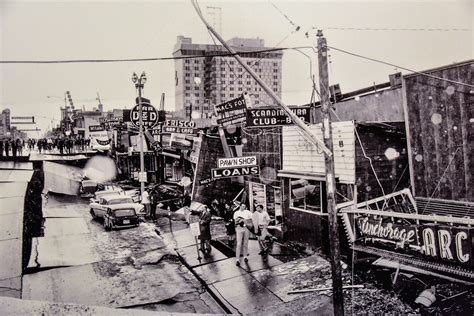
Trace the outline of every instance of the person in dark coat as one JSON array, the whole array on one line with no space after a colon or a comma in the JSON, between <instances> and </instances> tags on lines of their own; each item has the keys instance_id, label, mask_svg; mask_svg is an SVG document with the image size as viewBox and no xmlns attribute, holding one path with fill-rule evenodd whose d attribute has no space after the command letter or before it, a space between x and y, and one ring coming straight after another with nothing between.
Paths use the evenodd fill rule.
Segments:
<instances>
[{"instance_id":1,"label":"person in dark coat","mask_svg":"<svg viewBox=\"0 0 474 316\"><path fill-rule=\"evenodd\" d=\"M17 139L16 142L18 155L22 156L23 146L24 145L23 140L19 139Z\"/></svg>"},{"instance_id":2,"label":"person in dark coat","mask_svg":"<svg viewBox=\"0 0 474 316\"><path fill-rule=\"evenodd\" d=\"M230 204L229 203L225 203L224 208L224 214L223 218L225 223L226 233L228 237L228 245L233 248L235 243L235 237L236 233L235 226L235 222L233 218L234 210Z\"/></svg>"},{"instance_id":3,"label":"person in dark coat","mask_svg":"<svg viewBox=\"0 0 474 316\"><path fill-rule=\"evenodd\" d=\"M10 141L11 140L7 139L6 138L4 147L5 149L5 156L8 157L9 157Z\"/></svg>"},{"instance_id":4,"label":"person in dark coat","mask_svg":"<svg viewBox=\"0 0 474 316\"><path fill-rule=\"evenodd\" d=\"M202 211L201 211L199 219L200 233L200 237L201 250L206 252L207 248L205 246L206 242L208 243L211 239L210 222L211 224L212 216L210 210L207 206L204 206Z\"/></svg>"},{"instance_id":5,"label":"person in dark coat","mask_svg":"<svg viewBox=\"0 0 474 316\"><path fill-rule=\"evenodd\" d=\"M17 142L14 140L12 140L11 144L12 152L12 156L15 157L17 156Z\"/></svg>"},{"instance_id":6,"label":"person in dark coat","mask_svg":"<svg viewBox=\"0 0 474 316\"><path fill-rule=\"evenodd\" d=\"M3 157L4 147L4 141L0 139L0 157Z\"/></svg>"}]
</instances>

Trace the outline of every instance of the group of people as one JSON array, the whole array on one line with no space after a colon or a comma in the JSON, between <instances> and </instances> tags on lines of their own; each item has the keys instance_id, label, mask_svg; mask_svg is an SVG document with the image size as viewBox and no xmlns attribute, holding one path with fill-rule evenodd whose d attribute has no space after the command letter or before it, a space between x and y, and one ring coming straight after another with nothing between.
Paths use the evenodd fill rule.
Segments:
<instances>
[{"instance_id":1,"label":"group of people","mask_svg":"<svg viewBox=\"0 0 474 316\"><path fill-rule=\"evenodd\" d=\"M272 237L268 231L268 226L270 222L270 217L268 213L261 204L257 205L256 204L254 213L251 212L243 202L237 211L233 212L232 219L228 219L226 227L228 235L230 235L235 231L236 249L236 264L237 266L241 265L241 257L243 257L244 262L248 262L248 244L251 233L257 236L257 238L260 249L259 255L266 256L269 245L269 239L271 243Z\"/></svg>"},{"instance_id":2,"label":"group of people","mask_svg":"<svg viewBox=\"0 0 474 316\"><path fill-rule=\"evenodd\" d=\"M0 157L4 156L9 157L11 151L11 156L15 157L17 156L21 156L23 153L23 149L25 145L25 141L22 139L16 138L18 139L11 139L8 138L4 139L0 139Z\"/></svg>"}]
</instances>

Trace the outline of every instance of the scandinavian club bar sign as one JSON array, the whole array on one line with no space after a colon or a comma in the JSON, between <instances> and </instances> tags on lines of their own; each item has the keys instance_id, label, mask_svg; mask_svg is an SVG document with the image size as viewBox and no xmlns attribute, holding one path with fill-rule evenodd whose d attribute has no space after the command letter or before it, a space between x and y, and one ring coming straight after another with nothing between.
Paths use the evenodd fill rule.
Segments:
<instances>
[{"instance_id":1,"label":"scandinavian club bar sign","mask_svg":"<svg viewBox=\"0 0 474 316\"><path fill-rule=\"evenodd\" d=\"M432 223L423 224L395 223L389 218L375 218L367 216L360 216L356 218L356 229L358 236L367 242L371 242L375 244L382 244L386 246L392 246L399 251L403 248L405 252L420 254L426 258L430 258L447 262L473 267L474 261L472 249L474 238L474 232L470 227L444 225Z\"/></svg>"},{"instance_id":2,"label":"scandinavian club bar sign","mask_svg":"<svg viewBox=\"0 0 474 316\"><path fill-rule=\"evenodd\" d=\"M211 169L211 174L213 179L225 178L241 176L254 175L258 175L260 171L257 162L257 156L249 156L247 157L223 158L218 158L218 168Z\"/></svg>"},{"instance_id":3,"label":"scandinavian club bar sign","mask_svg":"<svg viewBox=\"0 0 474 316\"><path fill-rule=\"evenodd\" d=\"M275 107L262 107L260 108L250 108L247 110L246 125L248 127L263 127L274 126L289 125L294 124L292 120L284 111L285 110ZM310 123L310 107L290 107L290 110L302 120L305 122Z\"/></svg>"}]
</instances>

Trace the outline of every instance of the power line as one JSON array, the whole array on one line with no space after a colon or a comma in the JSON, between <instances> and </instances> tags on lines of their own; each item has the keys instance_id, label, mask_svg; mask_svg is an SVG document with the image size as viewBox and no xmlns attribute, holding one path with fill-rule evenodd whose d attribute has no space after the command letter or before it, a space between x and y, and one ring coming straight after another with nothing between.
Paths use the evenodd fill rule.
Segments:
<instances>
[{"instance_id":1,"label":"power line","mask_svg":"<svg viewBox=\"0 0 474 316\"><path fill-rule=\"evenodd\" d=\"M328 46L328 48L333 49L340 52L357 57L368 60L387 65L394 67L414 73L428 77L434 79L460 85L465 86L472 88L474 88L474 85L469 84L462 82L452 80L436 76L426 73L418 71L391 63L387 62L377 59L369 57L354 53L344 50L330 46Z\"/></svg>"},{"instance_id":2,"label":"power line","mask_svg":"<svg viewBox=\"0 0 474 316\"><path fill-rule=\"evenodd\" d=\"M314 26L310 29L323 30L330 30L353 31L407 31L420 32L424 31L433 32L440 32L438 31L445 32L454 31L469 32L473 30L469 28L387 28L383 27L379 28L361 27L342 27L320 26Z\"/></svg>"},{"instance_id":3,"label":"power line","mask_svg":"<svg viewBox=\"0 0 474 316\"><path fill-rule=\"evenodd\" d=\"M174 60L189 59L196 59L210 57L221 57L241 55L249 54L262 53L267 53L276 51L291 50L296 48L299 49L309 49L312 47L306 46L300 47L290 47L274 48L270 48L259 50L245 51L241 51L234 53L223 53L203 55L180 56L172 57L162 57L142 58L120 59L84 59L62 60L4 60L0 61L0 64L48 64L71 63L102 63L125 62L137 62L160 61Z\"/></svg>"}]
</instances>

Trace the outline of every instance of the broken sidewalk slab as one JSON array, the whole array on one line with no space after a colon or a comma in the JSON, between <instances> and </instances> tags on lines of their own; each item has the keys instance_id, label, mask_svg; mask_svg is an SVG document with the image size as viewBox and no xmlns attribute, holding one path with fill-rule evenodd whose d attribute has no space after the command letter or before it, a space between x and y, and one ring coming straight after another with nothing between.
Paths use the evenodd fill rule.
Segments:
<instances>
[{"instance_id":1,"label":"broken sidewalk slab","mask_svg":"<svg viewBox=\"0 0 474 316\"><path fill-rule=\"evenodd\" d=\"M0 198L0 215L16 214L22 217L23 219L24 207L24 200L25 200L24 196L19 196L21 197L14 197Z\"/></svg>"},{"instance_id":2,"label":"broken sidewalk slab","mask_svg":"<svg viewBox=\"0 0 474 316\"><path fill-rule=\"evenodd\" d=\"M71 208L43 208L43 217L46 218L81 218L85 216L83 215L76 210Z\"/></svg>"},{"instance_id":3,"label":"broken sidewalk slab","mask_svg":"<svg viewBox=\"0 0 474 316\"><path fill-rule=\"evenodd\" d=\"M25 170L33 170L33 164L30 162L24 162L6 161L0 161L0 169L6 169Z\"/></svg>"},{"instance_id":4,"label":"broken sidewalk slab","mask_svg":"<svg viewBox=\"0 0 474 316\"><path fill-rule=\"evenodd\" d=\"M3 206L3 200L4 198L17 197L24 197L26 193L28 182L1 182L0 185L0 202Z\"/></svg>"},{"instance_id":5,"label":"broken sidewalk slab","mask_svg":"<svg viewBox=\"0 0 474 316\"><path fill-rule=\"evenodd\" d=\"M190 230L188 229L182 229L184 230L174 231L170 233L162 234L163 237L166 242L173 245L175 249L177 249L190 246L192 245L196 245L196 240L195 236L192 235Z\"/></svg>"},{"instance_id":6,"label":"broken sidewalk slab","mask_svg":"<svg viewBox=\"0 0 474 316\"><path fill-rule=\"evenodd\" d=\"M17 239L12 239L0 241L0 280L13 278L21 276L22 262L22 238Z\"/></svg>"},{"instance_id":7,"label":"broken sidewalk slab","mask_svg":"<svg viewBox=\"0 0 474 316\"><path fill-rule=\"evenodd\" d=\"M4 215L0 213L0 240L15 239L21 239L23 235L23 214L21 213L8 214Z\"/></svg>"},{"instance_id":8,"label":"broken sidewalk slab","mask_svg":"<svg viewBox=\"0 0 474 316\"><path fill-rule=\"evenodd\" d=\"M229 303L242 314L246 314L272 311L274 306L282 302L281 300L251 276L246 274L230 279L214 283L211 288L213 290L218 292Z\"/></svg>"},{"instance_id":9,"label":"broken sidewalk slab","mask_svg":"<svg viewBox=\"0 0 474 316\"><path fill-rule=\"evenodd\" d=\"M69 195L78 195L80 186L82 179L82 169L75 167L52 162L45 161L43 164L44 178L44 188L43 193L52 192L64 194Z\"/></svg>"},{"instance_id":10,"label":"broken sidewalk slab","mask_svg":"<svg viewBox=\"0 0 474 316\"><path fill-rule=\"evenodd\" d=\"M205 254L197 249L196 245L192 246L184 247L176 250L178 253L191 268L201 265L210 263L226 259L229 258L223 254L219 251L214 248L209 254ZM200 259L197 259L199 255Z\"/></svg>"},{"instance_id":11,"label":"broken sidewalk slab","mask_svg":"<svg viewBox=\"0 0 474 316\"><path fill-rule=\"evenodd\" d=\"M247 274L247 271L235 265L235 258L230 258L223 260L199 266L192 269L198 276L208 284L211 284L229 279L231 279L242 275Z\"/></svg>"},{"instance_id":12,"label":"broken sidewalk slab","mask_svg":"<svg viewBox=\"0 0 474 316\"><path fill-rule=\"evenodd\" d=\"M0 297L3 296L18 298L21 298L21 290L22 282L21 277L15 277L8 279L0 280Z\"/></svg>"},{"instance_id":13,"label":"broken sidewalk slab","mask_svg":"<svg viewBox=\"0 0 474 316\"><path fill-rule=\"evenodd\" d=\"M145 265L137 268L130 264L128 259L124 258L120 260L99 262L80 266L52 269L23 276L23 298L37 300L105 306L118 308L155 303L172 298L181 293L197 292L201 285L197 281L192 284L188 281L189 276L184 272L178 272L176 265L163 261L157 265Z\"/></svg>"},{"instance_id":14,"label":"broken sidewalk slab","mask_svg":"<svg viewBox=\"0 0 474 316\"><path fill-rule=\"evenodd\" d=\"M34 172L33 170L0 170L0 182L29 182Z\"/></svg>"},{"instance_id":15,"label":"broken sidewalk slab","mask_svg":"<svg viewBox=\"0 0 474 316\"><path fill-rule=\"evenodd\" d=\"M86 234L90 233L89 229L86 222L86 218L46 218L44 225L44 237L61 236L82 234Z\"/></svg>"},{"instance_id":16,"label":"broken sidewalk slab","mask_svg":"<svg viewBox=\"0 0 474 316\"><path fill-rule=\"evenodd\" d=\"M52 302L43 301L27 300L14 298L0 297L0 304L2 311L2 315L10 316L17 315L100 315L133 316L141 316L156 315L156 313L154 312L137 309L114 309L106 307L77 304L72 304ZM173 315L170 313L164 312L160 312L160 315Z\"/></svg>"},{"instance_id":17,"label":"broken sidewalk slab","mask_svg":"<svg viewBox=\"0 0 474 316\"><path fill-rule=\"evenodd\" d=\"M33 238L32 245L32 249L28 268L45 268L71 266L86 264L96 262L102 259L100 256L94 249L94 244L91 237L87 234L83 234L79 235L55 236Z\"/></svg>"}]
</instances>

